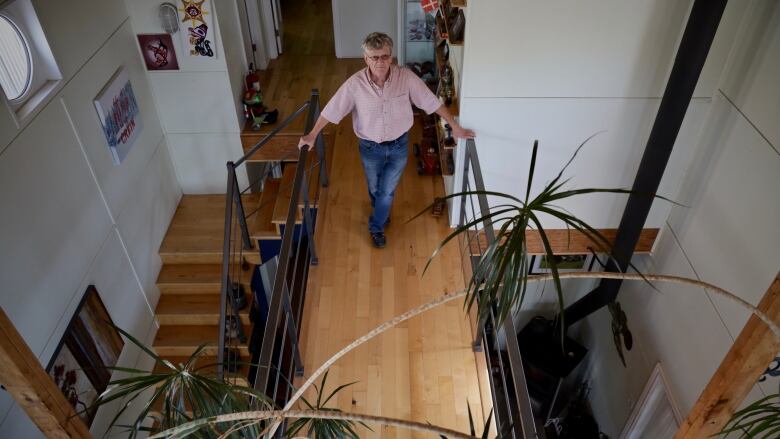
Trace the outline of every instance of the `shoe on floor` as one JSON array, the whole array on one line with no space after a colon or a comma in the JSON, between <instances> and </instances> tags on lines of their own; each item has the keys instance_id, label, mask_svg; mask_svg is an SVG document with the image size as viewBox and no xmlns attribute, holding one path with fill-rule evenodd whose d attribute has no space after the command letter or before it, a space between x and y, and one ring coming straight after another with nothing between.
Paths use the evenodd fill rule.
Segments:
<instances>
[{"instance_id":1,"label":"shoe on floor","mask_svg":"<svg viewBox=\"0 0 780 439\"><path fill-rule=\"evenodd\" d=\"M373 244L376 248L381 248L385 247L386 243L386 238L383 232L372 232L371 235L372 240Z\"/></svg>"}]
</instances>

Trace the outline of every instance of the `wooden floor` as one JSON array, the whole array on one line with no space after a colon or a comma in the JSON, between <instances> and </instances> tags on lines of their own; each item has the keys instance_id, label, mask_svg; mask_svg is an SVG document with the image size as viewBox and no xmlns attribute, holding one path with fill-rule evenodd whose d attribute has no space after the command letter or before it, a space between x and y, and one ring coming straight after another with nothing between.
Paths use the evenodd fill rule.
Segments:
<instances>
[{"instance_id":1,"label":"wooden floor","mask_svg":"<svg viewBox=\"0 0 780 439\"><path fill-rule=\"evenodd\" d=\"M317 243L320 265L311 269L302 328L302 351L306 372L312 372L334 353L371 329L405 311L441 295L462 288L464 284L457 244L453 244L435 259L424 276L422 271L429 257L449 231L445 215L437 219L427 214L411 222L405 223L443 193L441 177L417 176L412 156L396 193L391 224L387 230L388 246L381 250L371 246L367 225L370 206L351 119L347 117L338 127L332 127L335 142L333 159L330 165L331 185L323 194L325 208L319 219ZM332 367L328 378L329 388L353 381L358 382L340 393L335 405L342 410L402 418L468 431L467 403L471 405L477 423L481 423L483 406L478 375L484 380L486 375L471 349L471 326L459 300L410 320L351 352ZM266 101L272 106L304 101L312 87L321 88L323 105L350 74L363 66L362 60L337 60L333 54L330 1L285 1L284 17L286 53L272 63L263 74ZM374 431L360 430L360 437L421 437L404 430L374 426Z\"/></svg>"}]
</instances>

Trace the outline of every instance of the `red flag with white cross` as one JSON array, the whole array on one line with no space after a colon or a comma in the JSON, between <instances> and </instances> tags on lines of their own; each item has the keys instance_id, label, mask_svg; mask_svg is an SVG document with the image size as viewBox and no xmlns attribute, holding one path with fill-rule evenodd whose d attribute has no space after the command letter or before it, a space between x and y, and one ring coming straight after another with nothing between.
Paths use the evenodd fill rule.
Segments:
<instances>
[{"instance_id":1,"label":"red flag with white cross","mask_svg":"<svg viewBox=\"0 0 780 439\"><path fill-rule=\"evenodd\" d=\"M425 13L434 13L439 7L438 0L421 0L421 5Z\"/></svg>"}]
</instances>

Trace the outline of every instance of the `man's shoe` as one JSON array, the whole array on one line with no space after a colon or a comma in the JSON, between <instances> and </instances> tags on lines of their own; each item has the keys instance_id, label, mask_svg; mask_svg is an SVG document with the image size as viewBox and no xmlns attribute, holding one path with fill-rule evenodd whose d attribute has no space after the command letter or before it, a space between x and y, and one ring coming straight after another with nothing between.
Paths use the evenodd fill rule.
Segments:
<instances>
[{"instance_id":1,"label":"man's shoe","mask_svg":"<svg viewBox=\"0 0 780 439\"><path fill-rule=\"evenodd\" d=\"M373 245L377 248L381 248L385 247L386 242L386 238L383 232L373 232L372 231L371 236L373 243Z\"/></svg>"}]
</instances>

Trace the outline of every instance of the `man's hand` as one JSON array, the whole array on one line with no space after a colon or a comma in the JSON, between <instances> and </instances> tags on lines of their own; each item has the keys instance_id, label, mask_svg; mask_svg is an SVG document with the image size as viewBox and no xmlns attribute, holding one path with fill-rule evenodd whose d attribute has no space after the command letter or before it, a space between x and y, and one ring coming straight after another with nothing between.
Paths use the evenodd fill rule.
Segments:
<instances>
[{"instance_id":1,"label":"man's hand","mask_svg":"<svg viewBox=\"0 0 780 439\"><path fill-rule=\"evenodd\" d=\"M302 149L304 145L308 145L310 150L311 148L312 150L315 144L316 136L308 135L306 136L302 136L299 141L298 148Z\"/></svg>"},{"instance_id":2,"label":"man's hand","mask_svg":"<svg viewBox=\"0 0 780 439\"><path fill-rule=\"evenodd\" d=\"M465 129L458 124L451 124L453 138L454 137L460 139L471 139L476 136L474 131L469 129Z\"/></svg>"}]
</instances>

